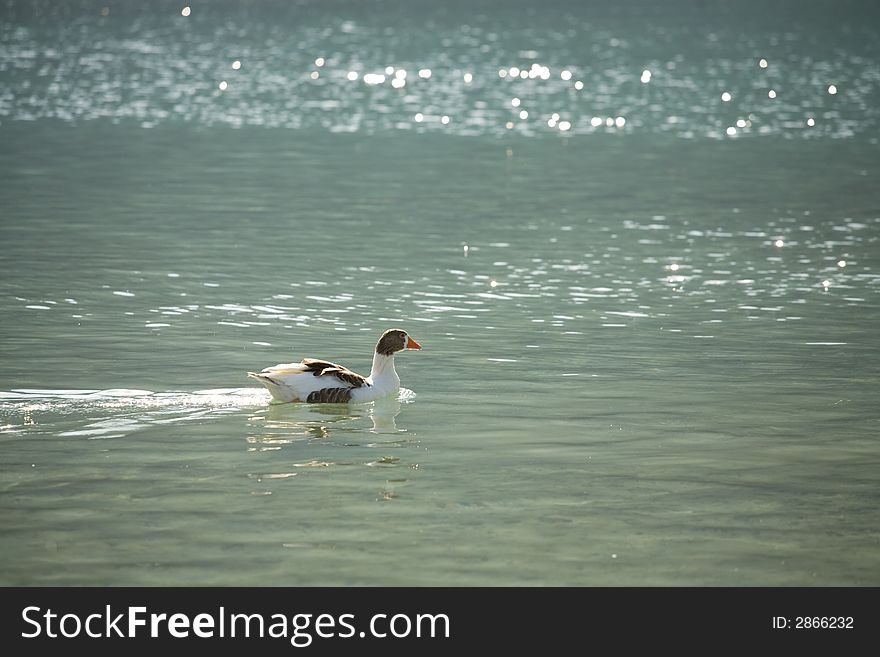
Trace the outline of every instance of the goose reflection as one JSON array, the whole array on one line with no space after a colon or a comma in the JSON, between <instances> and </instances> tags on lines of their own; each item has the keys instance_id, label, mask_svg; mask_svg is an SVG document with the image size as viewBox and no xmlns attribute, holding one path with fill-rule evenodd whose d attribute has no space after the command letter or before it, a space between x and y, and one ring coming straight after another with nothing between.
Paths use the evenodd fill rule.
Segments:
<instances>
[{"instance_id":1,"label":"goose reflection","mask_svg":"<svg viewBox=\"0 0 880 657\"><path fill-rule=\"evenodd\" d=\"M254 427L260 426L260 431L249 436L247 442L260 451L280 449L281 445L301 441L326 440L339 435L367 432L377 434L394 434L407 432L398 426L397 418L402 409L401 401L387 399L360 406L353 406L345 404L295 405L286 404L270 405L248 418ZM368 419L371 426L366 425Z\"/></svg>"},{"instance_id":2,"label":"goose reflection","mask_svg":"<svg viewBox=\"0 0 880 657\"><path fill-rule=\"evenodd\" d=\"M371 408L367 409L368 415L372 421L373 426L370 432L383 434L404 432L407 430L398 427L396 420L402 409L402 405L400 401L389 399L384 399L374 403Z\"/></svg>"}]
</instances>

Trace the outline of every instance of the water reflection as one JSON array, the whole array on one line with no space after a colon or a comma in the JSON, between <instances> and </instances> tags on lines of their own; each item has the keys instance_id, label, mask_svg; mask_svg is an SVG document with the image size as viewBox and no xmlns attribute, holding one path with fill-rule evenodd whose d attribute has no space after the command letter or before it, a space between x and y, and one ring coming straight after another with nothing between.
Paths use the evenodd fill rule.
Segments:
<instances>
[{"instance_id":1,"label":"water reflection","mask_svg":"<svg viewBox=\"0 0 880 657\"><path fill-rule=\"evenodd\" d=\"M399 436L407 431L397 425L397 419L406 401L395 399L380 400L366 405L349 405L273 404L251 415L248 420L253 431L247 438L247 451L255 454L280 453L259 462L260 471L248 473L248 477L263 485L253 495L272 495L273 491L267 489L273 480L289 480L301 474L306 476L323 471L331 472L348 471L353 467L387 470L418 470L418 462L395 455L393 451L416 448L419 443L415 438ZM409 481L406 474L382 475L384 484L375 499L380 502L397 499L399 489ZM365 434L379 434L384 437L364 439Z\"/></svg>"},{"instance_id":2,"label":"water reflection","mask_svg":"<svg viewBox=\"0 0 880 657\"><path fill-rule=\"evenodd\" d=\"M304 440L343 438L359 433L392 434L405 433L406 429L399 427L396 420L404 404L398 399L385 399L362 405L334 404L270 404L264 409L250 416L248 421L253 425L259 425L263 431L249 436L247 441L257 449L274 449L279 445Z\"/></svg>"},{"instance_id":3,"label":"water reflection","mask_svg":"<svg viewBox=\"0 0 880 657\"><path fill-rule=\"evenodd\" d=\"M875 32L850 37L831 53L808 34L753 33L733 26L722 34L711 34L708 41L730 43L730 52L711 51L706 57L687 57L684 53L705 47L685 26L658 21L641 29L638 45L614 35L601 18L578 12L568 17L572 30L536 15L526 28L512 15L479 16L479 26L435 25L435 35L407 37L403 29L390 36L370 17L352 9L337 30L318 28L305 14L287 23L276 6L253 18L271 17L269 24L256 26L259 46L236 23L218 24L196 15L182 21L159 10L139 17L135 34L121 22L86 20L85 15L37 30L0 20L0 39L5 46L0 73L35 73L0 94L0 118L27 120L49 118L72 122L91 119L136 120L145 128L183 119L205 125L253 125L338 131L439 130L461 135L502 134L509 129L531 136L559 128L571 134L593 134L596 126L589 117L607 117L605 127L623 127L613 121L623 107L633 132L672 133L683 138L780 135L804 139L802 128L809 115L814 132L841 138L876 131L880 109L871 99L877 91ZM533 117L546 117L555 111L566 121L510 122L508 103L514 92ZM217 52L231 49L239 58L232 62L236 80L219 80ZM731 127L728 106L754 118L756 130ZM771 67L755 46L757 40L776 44L780 64ZM335 54L301 59L290 56L295 51ZM408 121L418 111L439 120ZM786 89L785 98L770 103L779 88ZM188 5L179 13L190 17ZM572 93L589 88L589 95Z\"/></svg>"}]
</instances>

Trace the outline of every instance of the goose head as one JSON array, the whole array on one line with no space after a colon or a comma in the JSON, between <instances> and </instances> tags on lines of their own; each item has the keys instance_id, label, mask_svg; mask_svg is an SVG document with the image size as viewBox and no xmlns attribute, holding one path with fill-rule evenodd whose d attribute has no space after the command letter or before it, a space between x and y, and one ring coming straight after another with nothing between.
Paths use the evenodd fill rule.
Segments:
<instances>
[{"instance_id":1,"label":"goose head","mask_svg":"<svg viewBox=\"0 0 880 657\"><path fill-rule=\"evenodd\" d=\"M397 352L407 349L421 349L420 344L413 339L407 332L401 329L390 329L385 331L379 340L375 348L376 353L381 355L390 356Z\"/></svg>"}]
</instances>

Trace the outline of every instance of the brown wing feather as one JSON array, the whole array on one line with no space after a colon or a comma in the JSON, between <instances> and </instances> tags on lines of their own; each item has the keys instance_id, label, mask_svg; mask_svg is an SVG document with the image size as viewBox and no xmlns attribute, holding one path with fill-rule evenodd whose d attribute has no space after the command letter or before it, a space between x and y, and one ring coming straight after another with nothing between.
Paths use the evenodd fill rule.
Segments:
<instances>
[{"instance_id":1,"label":"brown wing feather","mask_svg":"<svg viewBox=\"0 0 880 657\"><path fill-rule=\"evenodd\" d=\"M307 403L348 403L351 398L351 392L353 388L325 388L320 390L314 391L307 396Z\"/></svg>"},{"instance_id":2,"label":"brown wing feather","mask_svg":"<svg viewBox=\"0 0 880 657\"><path fill-rule=\"evenodd\" d=\"M315 376L333 376L355 388L367 385L364 377L340 365L331 362L318 359L306 358L302 362L307 371L311 372Z\"/></svg>"}]
</instances>

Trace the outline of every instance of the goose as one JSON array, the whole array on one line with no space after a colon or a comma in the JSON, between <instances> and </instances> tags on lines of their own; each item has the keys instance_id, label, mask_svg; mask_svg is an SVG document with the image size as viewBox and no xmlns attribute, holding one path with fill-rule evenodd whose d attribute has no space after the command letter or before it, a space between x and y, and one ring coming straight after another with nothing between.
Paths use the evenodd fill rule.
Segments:
<instances>
[{"instance_id":1,"label":"goose","mask_svg":"<svg viewBox=\"0 0 880 657\"><path fill-rule=\"evenodd\" d=\"M247 376L256 380L270 391L274 402L345 403L356 403L369 402L397 393L400 387L400 380L394 365L394 354L405 349L421 350L421 345L401 329L389 329L384 332L376 344L370 375L365 377L345 367L328 361L312 358L304 358L300 363L284 363L265 368L260 373L248 372Z\"/></svg>"}]
</instances>

